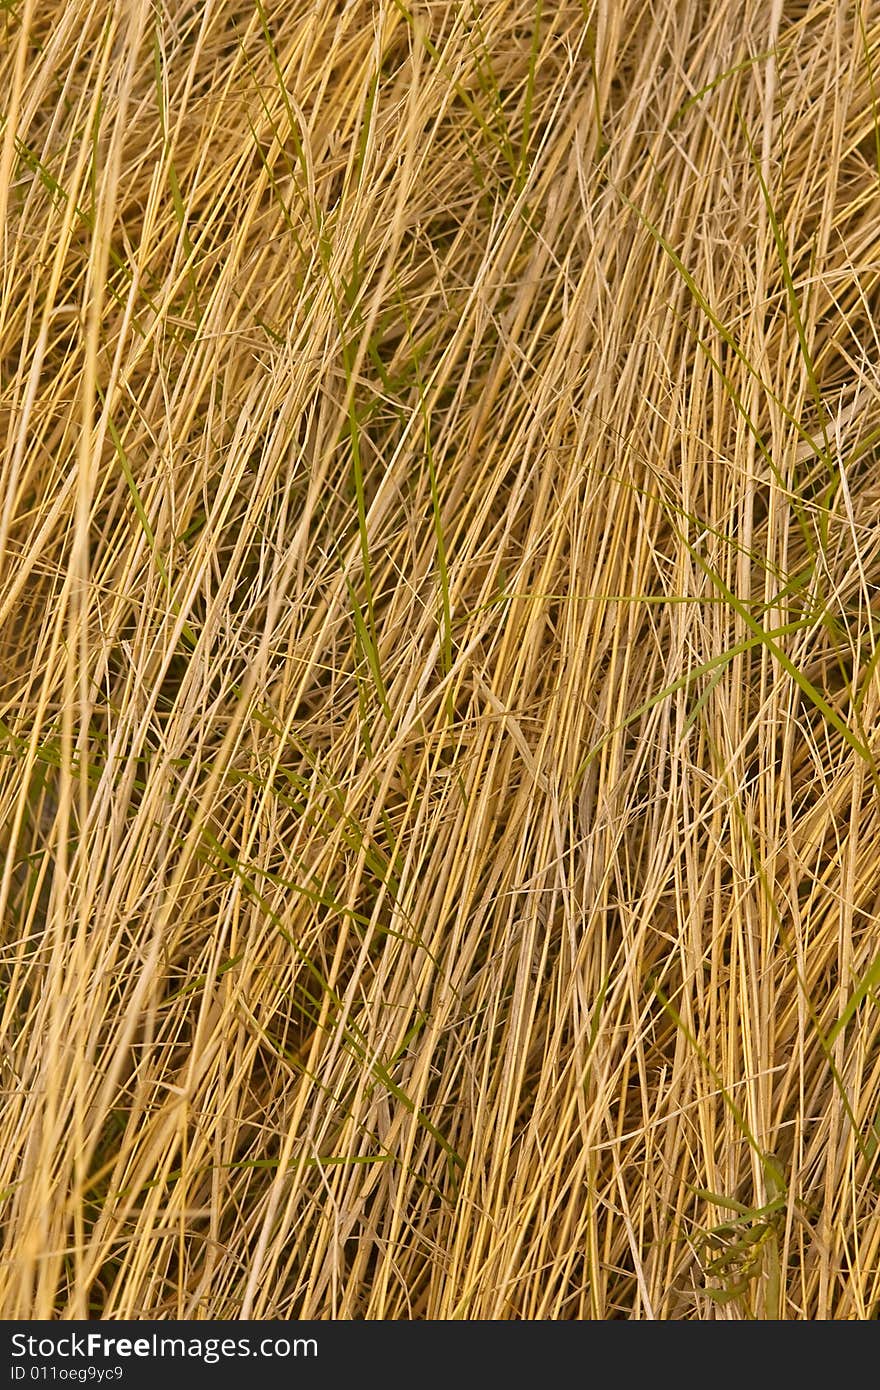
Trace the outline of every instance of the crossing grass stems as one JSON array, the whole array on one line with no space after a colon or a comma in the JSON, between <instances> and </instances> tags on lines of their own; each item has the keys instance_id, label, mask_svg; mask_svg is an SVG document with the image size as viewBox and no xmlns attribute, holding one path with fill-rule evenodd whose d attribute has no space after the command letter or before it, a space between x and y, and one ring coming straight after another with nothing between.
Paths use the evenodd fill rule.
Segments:
<instances>
[{"instance_id":1,"label":"crossing grass stems","mask_svg":"<svg viewBox=\"0 0 880 1390\"><path fill-rule=\"evenodd\" d=\"M10 0L0 6L0 477L0 1197L0 1307L7 1318L870 1319L880 1301L880 1011L878 702L880 437L880 6L787 0L353 0L327 3Z\"/></svg>"}]
</instances>

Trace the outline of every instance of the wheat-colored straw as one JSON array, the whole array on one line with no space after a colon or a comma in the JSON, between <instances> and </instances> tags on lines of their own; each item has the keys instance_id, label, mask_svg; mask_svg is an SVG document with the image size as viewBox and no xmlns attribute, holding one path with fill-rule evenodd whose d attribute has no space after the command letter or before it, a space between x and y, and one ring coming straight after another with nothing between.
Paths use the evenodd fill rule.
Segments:
<instances>
[{"instance_id":1,"label":"wheat-colored straw","mask_svg":"<svg viewBox=\"0 0 880 1390\"><path fill-rule=\"evenodd\" d=\"M865 1319L880 1300L880 976L877 725L880 558L880 6L873 0L317 0L7 0L0 4L0 468L0 1012L0 1309L6 1317L493 1319Z\"/></svg>"}]
</instances>

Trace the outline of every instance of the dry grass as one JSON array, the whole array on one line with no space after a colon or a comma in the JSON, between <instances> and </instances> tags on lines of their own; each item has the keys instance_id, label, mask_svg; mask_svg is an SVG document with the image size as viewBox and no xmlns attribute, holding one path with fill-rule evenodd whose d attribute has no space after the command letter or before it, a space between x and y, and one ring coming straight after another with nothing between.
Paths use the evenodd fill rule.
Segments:
<instances>
[{"instance_id":1,"label":"dry grass","mask_svg":"<svg viewBox=\"0 0 880 1390\"><path fill-rule=\"evenodd\" d=\"M2 1052L0 1308L7 1317L635 1318L869 1318L880 1301L880 938L877 928L880 529L880 5L832 0L412 0L6 1L0 4L2 284L0 307L0 773Z\"/></svg>"}]
</instances>

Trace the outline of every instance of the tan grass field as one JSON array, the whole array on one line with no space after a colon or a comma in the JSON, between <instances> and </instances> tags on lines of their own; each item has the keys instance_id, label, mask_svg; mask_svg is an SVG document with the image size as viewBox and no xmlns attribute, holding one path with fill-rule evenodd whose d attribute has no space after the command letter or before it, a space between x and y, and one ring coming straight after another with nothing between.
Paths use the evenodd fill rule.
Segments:
<instances>
[{"instance_id":1,"label":"tan grass field","mask_svg":"<svg viewBox=\"0 0 880 1390\"><path fill-rule=\"evenodd\" d=\"M874 0L92 0L0 0L0 755L0 1198L0 1311L5 1317L427 1319L870 1319L880 1306L880 336L880 5Z\"/></svg>"}]
</instances>

